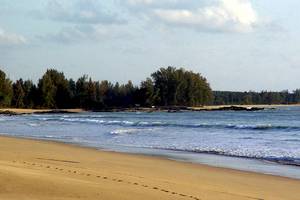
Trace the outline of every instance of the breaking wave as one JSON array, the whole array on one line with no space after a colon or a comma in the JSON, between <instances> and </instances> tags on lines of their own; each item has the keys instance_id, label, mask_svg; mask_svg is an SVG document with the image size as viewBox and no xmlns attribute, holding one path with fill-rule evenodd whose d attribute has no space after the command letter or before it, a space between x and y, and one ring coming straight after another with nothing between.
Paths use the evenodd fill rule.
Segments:
<instances>
[{"instance_id":1,"label":"breaking wave","mask_svg":"<svg viewBox=\"0 0 300 200\"><path fill-rule=\"evenodd\" d=\"M300 131L300 126L286 126L267 124L255 124L253 125L241 124L195 124L173 123L161 121L140 121L118 120L117 118L114 120L110 120L106 118L102 117L93 117L83 118L85 117L79 118L80 117L72 118L67 118L63 117L57 118L47 118L43 117L38 120L45 121L77 123L95 124L104 125L116 125L128 127L169 127L190 128L194 128L217 129L223 129L246 130L270 130L277 131L275 130L296 131Z\"/></svg>"}]
</instances>

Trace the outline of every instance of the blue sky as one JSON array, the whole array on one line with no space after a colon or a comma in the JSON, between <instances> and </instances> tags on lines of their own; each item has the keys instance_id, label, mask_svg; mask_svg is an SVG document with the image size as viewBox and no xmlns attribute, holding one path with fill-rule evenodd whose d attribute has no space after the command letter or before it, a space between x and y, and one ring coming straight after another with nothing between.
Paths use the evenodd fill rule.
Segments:
<instances>
[{"instance_id":1,"label":"blue sky","mask_svg":"<svg viewBox=\"0 0 300 200\"><path fill-rule=\"evenodd\" d=\"M300 87L300 40L300 33L299 14L300 1L294 0L146 0L31 0L24 1L13 0L1 0L0 9L0 67L13 79L22 78L37 80L47 68L54 68L64 71L67 77L77 78L84 74L90 75L93 79L125 82L130 79L137 84L160 67L170 66L183 67L205 75L215 90L281 90L286 89L293 90Z\"/></svg>"}]
</instances>

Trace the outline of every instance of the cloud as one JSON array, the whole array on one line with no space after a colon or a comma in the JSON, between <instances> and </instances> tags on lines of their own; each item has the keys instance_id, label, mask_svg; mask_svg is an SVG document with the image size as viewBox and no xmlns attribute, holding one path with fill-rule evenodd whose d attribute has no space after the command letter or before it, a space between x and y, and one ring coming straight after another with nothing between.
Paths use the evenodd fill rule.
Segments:
<instances>
[{"instance_id":1,"label":"cloud","mask_svg":"<svg viewBox=\"0 0 300 200\"><path fill-rule=\"evenodd\" d=\"M83 41L97 42L102 41L102 42L111 40L112 39L116 40L117 39L127 39L132 36L131 35L126 26L119 26L93 25L77 25L73 26L68 26L64 27L59 31L57 33L44 35L42 36L38 36L38 39L57 43L62 44L75 44L79 43Z\"/></svg>"},{"instance_id":2,"label":"cloud","mask_svg":"<svg viewBox=\"0 0 300 200\"><path fill-rule=\"evenodd\" d=\"M183 27L195 29L202 31L221 31L248 32L253 30L259 22L259 18L255 10L254 10L250 0L222 0L202 1L198 3L192 0L167 0L163 1L155 0L127 0L128 5L132 7L139 6L139 8L143 7L143 14L148 16L151 19L155 19L168 25L179 27ZM184 1L186 4L182 5Z\"/></svg>"},{"instance_id":3,"label":"cloud","mask_svg":"<svg viewBox=\"0 0 300 200\"><path fill-rule=\"evenodd\" d=\"M158 8L171 9L190 9L201 6L204 6L210 3L216 0L200 0L202 1L196 0L119 0L121 5L128 8L133 11L138 12L146 12L152 9Z\"/></svg>"},{"instance_id":4,"label":"cloud","mask_svg":"<svg viewBox=\"0 0 300 200\"><path fill-rule=\"evenodd\" d=\"M27 41L25 37L24 36L13 33L11 33L7 32L0 28L0 45L16 45L25 44Z\"/></svg>"},{"instance_id":5,"label":"cloud","mask_svg":"<svg viewBox=\"0 0 300 200\"><path fill-rule=\"evenodd\" d=\"M198 1L199 2L198 0L184 0L186 1L180 0L127 0L128 4L134 6L139 5L143 5L155 7L160 6L167 6L176 5L184 3L186 5L192 4L190 3Z\"/></svg>"},{"instance_id":6,"label":"cloud","mask_svg":"<svg viewBox=\"0 0 300 200\"><path fill-rule=\"evenodd\" d=\"M46 6L46 14L48 18L55 21L62 22L77 24L115 24L124 23L124 21L119 18L117 14L112 12L107 5L96 0L81 0L71 1L72 3L67 4L63 4L55 0L50 0ZM41 12L39 15L43 15Z\"/></svg>"},{"instance_id":7,"label":"cloud","mask_svg":"<svg viewBox=\"0 0 300 200\"><path fill-rule=\"evenodd\" d=\"M181 0L164 0L160 1L154 0L128 0L128 3L131 5L159 5L168 4L172 3L171 4L177 3Z\"/></svg>"},{"instance_id":8,"label":"cloud","mask_svg":"<svg viewBox=\"0 0 300 200\"><path fill-rule=\"evenodd\" d=\"M105 38L109 38L114 37L118 33L117 26L122 27L128 23L123 19L117 11L113 1L110 3L98 0L77 0L71 1L67 0L63 1L53 0L49 0L44 9L44 12L35 10L30 14L38 18L44 20L49 20L53 21L59 25L60 29L54 32L43 35L36 36L40 40L51 42L56 42L64 44L72 44L77 43L83 41L94 41L96 42Z\"/></svg>"},{"instance_id":9,"label":"cloud","mask_svg":"<svg viewBox=\"0 0 300 200\"><path fill-rule=\"evenodd\" d=\"M43 40L54 41L62 43L74 43L82 41L98 41L104 38L119 38L123 35L135 35L139 34L139 28L145 23L148 25L163 25L161 31L166 27L185 28L201 31L230 32L248 32L253 31L259 21L258 15L253 8L250 0L155 0L116 0L112 1L90 0L76 0L72 1L66 0L49 0L45 8L44 13L40 12L40 18L49 19L59 24L60 30L38 37Z\"/></svg>"}]
</instances>

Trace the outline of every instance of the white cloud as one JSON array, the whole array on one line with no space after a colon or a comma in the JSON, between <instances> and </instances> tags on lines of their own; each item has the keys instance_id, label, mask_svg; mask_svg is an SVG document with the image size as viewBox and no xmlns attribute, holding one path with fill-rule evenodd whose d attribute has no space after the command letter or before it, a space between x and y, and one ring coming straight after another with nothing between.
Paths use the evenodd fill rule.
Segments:
<instances>
[{"instance_id":1,"label":"white cloud","mask_svg":"<svg viewBox=\"0 0 300 200\"><path fill-rule=\"evenodd\" d=\"M252 31L258 22L259 20L258 16L252 5L250 0L213 0L208 3L208 1L204 1L195 6L197 4L192 0L187 0L186 3L190 2L194 6L183 6L183 0L167 0L163 1L153 0L128 0L129 5L134 6L144 6L144 13L150 17L154 17L167 24L191 28L199 30L228 31L245 32Z\"/></svg>"},{"instance_id":2,"label":"white cloud","mask_svg":"<svg viewBox=\"0 0 300 200\"><path fill-rule=\"evenodd\" d=\"M204 0L198 1L200 0L126 0L128 1L121 0L124 5L124 3L131 8L137 8L143 10L143 8L147 9L152 8L170 8L168 9L175 8L192 8L198 5L203 5L207 4L207 1L216 1L214 0Z\"/></svg>"},{"instance_id":3,"label":"white cloud","mask_svg":"<svg viewBox=\"0 0 300 200\"><path fill-rule=\"evenodd\" d=\"M49 34L44 36L38 36L39 39L57 43L62 44L75 44L79 43L83 41L87 42L89 41L94 43L97 42L102 41L100 42L108 41L112 39L115 40L124 38L127 39L132 36L131 35L126 26L110 25L112 26L100 25L77 25L75 26L70 26L64 27L58 32L53 34Z\"/></svg>"},{"instance_id":4,"label":"white cloud","mask_svg":"<svg viewBox=\"0 0 300 200\"><path fill-rule=\"evenodd\" d=\"M105 3L95 0L80 0L72 1L68 4L64 4L56 0L52 0L47 3L46 9L46 15L51 19L55 21L62 22L66 22L76 24L113 24L124 23L124 21L119 18L116 13L112 13L109 8L105 7ZM38 14L43 16L43 13Z\"/></svg>"},{"instance_id":5,"label":"white cloud","mask_svg":"<svg viewBox=\"0 0 300 200\"><path fill-rule=\"evenodd\" d=\"M18 45L23 44L27 42L26 38L24 36L13 33L11 33L7 32L0 28L0 45Z\"/></svg>"},{"instance_id":6,"label":"white cloud","mask_svg":"<svg viewBox=\"0 0 300 200\"><path fill-rule=\"evenodd\" d=\"M43 20L48 19L56 22L61 25L60 30L44 35L37 36L38 39L43 40L65 44L71 44L77 43L81 41L96 41L103 40L103 38L107 38L114 37L118 32L116 27L125 25L128 23L123 19L121 18L120 13L111 8L112 5L104 1L94 0L78 0L70 1L48 0L47 4L43 11L39 11L37 10L33 12L34 16Z\"/></svg>"},{"instance_id":7,"label":"white cloud","mask_svg":"<svg viewBox=\"0 0 300 200\"><path fill-rule=\"evenodd\" d=\"M107 3L97 0L80 0L68 1L48 0L45 13L41 15L61 24L62 29L43 36L37 36L41 39L63 43L76 43L80 41L103 41L104 38L118 38L121 34L128 35L128 31L133 35L133 28L136 28L136 23L140 25L144 23L151 24L163 24L162 28L171 27L189 28L199 31L238 32L245 32L252 31L258 22L258 16L253 8L250 0L155 0L115 0L113 4Z\"/></svg>"},{"instance_id":8,"label":"white cloud","mask_svg":"<svg viewBox=\"0 0 300 200\"><path fill-rule=\"evenodd\" d=\"M133 5L140 4L149 4L153 3L153 0L128 0L128 3Z\"/></svg>"},{"instance_id":9,"label":"white cloud","mask_svg":"<svg viewBox=\"0 0 300 200\"><path fill-rule=\"evenodd\" d=\"M156 4L165 2L166 4L166 2L169 3L175 3L179 1L177 0L166 0L162 1L152 0L128 0L128 3L132 5L144 4L147 5Z\"/></svg>"}]
</instances>

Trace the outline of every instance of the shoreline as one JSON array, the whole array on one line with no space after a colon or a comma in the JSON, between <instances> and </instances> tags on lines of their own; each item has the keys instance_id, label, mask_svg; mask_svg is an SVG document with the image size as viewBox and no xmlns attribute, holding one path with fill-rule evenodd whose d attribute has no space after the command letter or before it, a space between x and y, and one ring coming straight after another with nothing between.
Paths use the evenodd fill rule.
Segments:
<instances>
[{"instance_id":1,"label":"shoreline","mask_svg":"<svg viewBox=\"0 0 300 200\"><path fill-rule=\"evenodd\" d=\"M212 156L235 159L240 159L248 161L255 161L269 163L275 165L281 166L294 167L300 169L299 165L284 164L266 160L253 158L249 157L244 157L224 155L208 153L202 152L180 151L165 149L152 149L140 147L132 147L138 149L148 149L150 153L130 151L115 150L104 147L89 146L74 142L61 141L48 139L43 139L31 137L16 136L12 136L0 133L0 141L1 137L19 140L29 140L35 142L43 142L56 144L61 145L71 146L76 148L80 148L110 153L122 155L126 155L139 156L146 158L153 158L165 160L173 161L181 163L184 163L209 167L226 170L230 170L247 173L251 173L263 175L270 176L285 178L293 180L300 181L300 175L299 178L281 175L261 172L241 169L232 167L228 167L217 165L208 164L197 162L194 160L189 160L182 158L178 156L170 156L171 154L152 153L156 150L163 151L169 151L174 153L174 155L177 153L184 153L198 155L204 155L209 157Z\"/></svg>"},{"instance_id":2,"label":"shoreline","mask_svg":"<svg viewBox=\"0 0 300 200\"><path fill-rule=\"evenodd\" d=\"M229 151L201 151L196 148L174 148L162 145L160 148L151 147L142 141L141 145L138 143L128 146L116 143L107 144L105 141L107 132L109 138L113 138L124 133L130 137L135 131L144 129L143 125L141 129L139 122L147 124L145 130L147 130L148 123L141 119L136 122L131 120L117 119L105 119L106 113L87 113L76 115L60 114L56 116L54 113L48 116L38 115L27 115L14 117L4 116L2 125L5 135L46 140L64 141L68 144L71 143L82 146L89 146L95 148L102 148L111 151L148 155L154 154L159 156L163 155L164 157L173 159L175 156L178 160L195 163L206 164L214 166L260 173L278 175L276 176L290 177L300 179L300 166L296 156L290 158L288 157L268 157L263 154L249 154L237 153ZM103 132L103 136L96 142L87 140L85 143L84 135L80 133L90 134L83 129L78 132L77 125L82 123L82 118L91 117L91 119L83 120L95 125L90 127L99 127L98 124L108 125L115 122L123 128L117 127L109 128ZM235 125L224 123L218 128L241 131L239 130L269 130L273 131L277 130L277 126L269 124L261 125ZM61 133L53 130L49 132L45 128L45 133L37 128L42 127L45 121L56 121L56 118L59 121L67 121L68 126L65 127L70 128L71 132L66 130L66 137ZM15 127L14 119L20 120L20 128L10 128L6 129L6 127ZM274 111L258 112L259 115L264 114L269 115ZM146 113L133 113L133 115L140 114L141 118L149 115ZM204 117L210 114L217 115L220 113L207 113L201 113ZM157 115L165 114L167 119L170 115L162 112L153 114ZM190 127L202 128L201 124L196 124ZM287 129L290 127L282 126L278 126L279 129ZM75 132L82 140L72 136ZM171 126L177 128L177 124L173 125L167 123L166 126ZM75 120L77 127L73 130L73 123ZM198 115L198 113L186 112L189 114ZM211 161L208 163L204 160L208 158ZM124 112L119 114L118 117L123 116ZM254 162L257 162L258 167L253 165ZM95 132L90 135L96 134L98 138L98 134ZM293 169L294 166L298 167L299 169ZM204 122L203 127L207 128ZM278 168L282 165L282 170ZM293 108L287 108L288 111ZM176 114L170 116L176 117ZM262 155L260 158L256 155ZM215 124L211 125L215 128ZM95 119L95 114L98 118ZM107 113L109 115L114 113ZM226 162L219 162L221 160ZM288 168L290 165L291 169ZM81 110L79 111L86 112ZM101 132L102 135L102 127Z\"/></svg>"},{"instance_id":3,"label":"shoreline","mask_svg":"<svg viewBox=\"0 0 300 200\"><path fill-rule=\"evenodd\" d=\"M18 115L35 114L61 114L65 113L67 114L82 113L86 112L85 110L81 109L28 109L10 108L0 108L0 114L9 115Z\"/></svg>"},{"instance_id":4,"label":"shoreline","mask_svg":"<svg viewBox=\"0 0 300 200\"><path fill-rule=\"evenodd\" d=\"M202 152L180 151L164 149L152 149L138 147L138 149L147 149L149 153L142 152L115 150L109 149L102 147L98 148L96 147L80 145L79 143L75 143L61 142L64 144L72 144L76 146L85 147L94 149L106 152L110 152L124 154L143 156L147 157L162 158L162 159L174 161L182 163L187 163L204 166L223 169L236 171L248 173L252 173L271 176L286 178L294 180L300 181L300 169L299 165L287 164L267 160L248 157L214 154ZM241 162L244 163L260 163L260 166L264 167L268 166L282 168L292 168L296 169L298 173L297 177L293 177L289 174L284 175L279 173L278 174L265 170L264 172L261 168L260 170L247 168L247 166L242 167L240 166L244 164L237 164ZM178 153L188 154L192 154L196 157L199 157L203 159L203 157L209 158L216 157L213 161L207 162L200 162L196 159L188 159L185 157L179 157ZM220 164L216 164L215 160L230 160L234 162L232 163ZM154 153L155 150L161 151L158 153ZM236 167L234 164L240 165ZM168 151L163 153L162 151Z\"/></svg>"},{"instance_id":5,"label":"shoreline","mask_svg":"<svg viewBox=\"0 0 300 200\"><path fill-rule=\"evenodd\" d=\"M65 141L55 140L48 138L41 138L21 136L17 136L1 133L0 134L0 138L5 137L13 139L30 140L34 142L46 142L63 145L69 145L75 147L103 152L113 153L117 154L126 155L141 156L146 158L150 157L178 162L210 167L236 171L248 173L252 173L270 176L286 178L294 180L300 181L300 175L298 175L298 171L300 174L300 166L298 165L288 164L261 159L253 158L249 157L235 156L216 154L204 152L197 152L176 150L166 149L156 149L140 147L121 147L117 149L103 146L99 146L85 145L78 142L71 142ZM296 168L295 172L288 174L276 173L273 171L269 171L265 168L269 166L272 168L291 168ZM207 158L212 161L207 162L199 161L199 158L203 159L203 157ZM247 166L246 164L252 166L255 162L260 167L255 168ZM187 157L195 157L189 159L185 156L181 156L178 154L184 154L189 156ZM224 162L221 164L217 164L220 160ZM216 157L213 160L212 157ZM292 173L295 176L291 176Z\"/></svg>"},{"instance_id":6,"label":"shoreline","mask_svg":"<svg viewBox=\"0 0 300 200\"><path fill-rule=\"evenodd\" d=\"M236 169L218 166L215 166L207 164L198 163L191 161L185 161L178 159L159 154L148 154L131 152L123 151L117 151L112 149L108 149L104 147L85 146L79 143L71 142L60 141L48 139L31 138L6 135L1 135L0 133L0 141L2 137L4 138L20 140L28 140L34 142L50 143L59 145L68 146L75 148L80 148L94 151L98 151L104 153L108 153L120 155L135 156L142 157L146 159L148 158L150 159L152 158L161 160L178 162L179 163L203 166L208 167L224 170L235 171L243 173L248 173L253 174L264 175L268 176L294 180L299 181L300 181L300 179L291 177L263 173L251 171L243 170ZM223 157L236 158L241 158L247 160L251 160L255 161L256 159L245 157L238 157L222 155L205 153L199 153L199 154L219 156ZM298 167L297 165L285 165L288 166ZM166 149L156 149L158 150L165 150L170 151ZM264 161L264 160L257 159L257 161ZM279 163L275 163L271 162L271 163L276 164L281 164ZM194 153L192 152L184 152L186 153ZM179 152L183 152L184 151L177 151Z\"/></svg>"},{"instance_id":7,"label":"shoreline","mask_svg":"<svg viewBox=\"0 0 300 200\"><path fill-rule=\"evenodd\" d=\"M262 199L297 199L296 194L297 190L300 186L300 180L290 178L222 168L205 165L175 161L163 157L105 151L89 147L83 147L76 144L72 144L54 141L48 141L33 139L23 139L7 136L0 136L0 177L3 177L3 170L10 173L18 173L19 176L35 173L44 178L45 184L49 188L48 179L49 173L56 176L51 179L50 183L58 181L63 177L72 186L68 192L60 195L63 196L70 195L75 186L73 184L74 182L79 184L87 179L105 191L106 199L120 199L109 191L119 190L128 192L128 198L121 196L121 199L136 199L142 198L147 199L155 199L155 195L161 199ZM19 199L30 194L26 192L32 192L32 188L27 188L27 190L23 189L18 198L6 198L9 199ZM71 173L65 173L60 174L56 168L60 168L65 167L73 168ZM78 170L90 171L88 176L81 176L77 177ZM108 177L104 180L105 184L102 183L103 179L99 182L96 173L102 173L101 177ZM0 198L10 194L0 189ZM49 165L49 168L41 169L37 165ZM12 184L19 184L19 179L12 180ZM97 196L89 196L82 199L93 199ZM13 175L9 175L5 178L0 180L11 179ZM115 176L111 178L111 183L107 183L110 176ZM123 183L127 181L133 183L133 185ZM172 195L172 192L186 196L176 195ZM23 166L22 162L31 163ZM76 162L60 162L69 160ZM106 188L106 184L110 184L110 188ZM272 186L267 185L271 180ZM152 190L143 186L152 187ZM73 174L76 169L76 176ZM24 183L29 184L26 180Z\"/></svg>"},{"instance_id":8,"label":"shoreline","mask_svg":"<svg viewBox=\"0 0 300 200\"><path fill-rule=\"evenodd\" d=\"M253 111L269 109L275 109L281 107L300 106L300 104L279 104L265 105L216 105L196 107L176 106L155 107L153 108L142 107L130 108L114 108L98 110L88 110L76 108L72 109L30 109L8 108L0 108L0 114L9 115L37 114L72 114L90 112L165 112L196 111L194 112L201 111L226 111L230 110L235 111Z\"/></svg>"}]
</instances>

